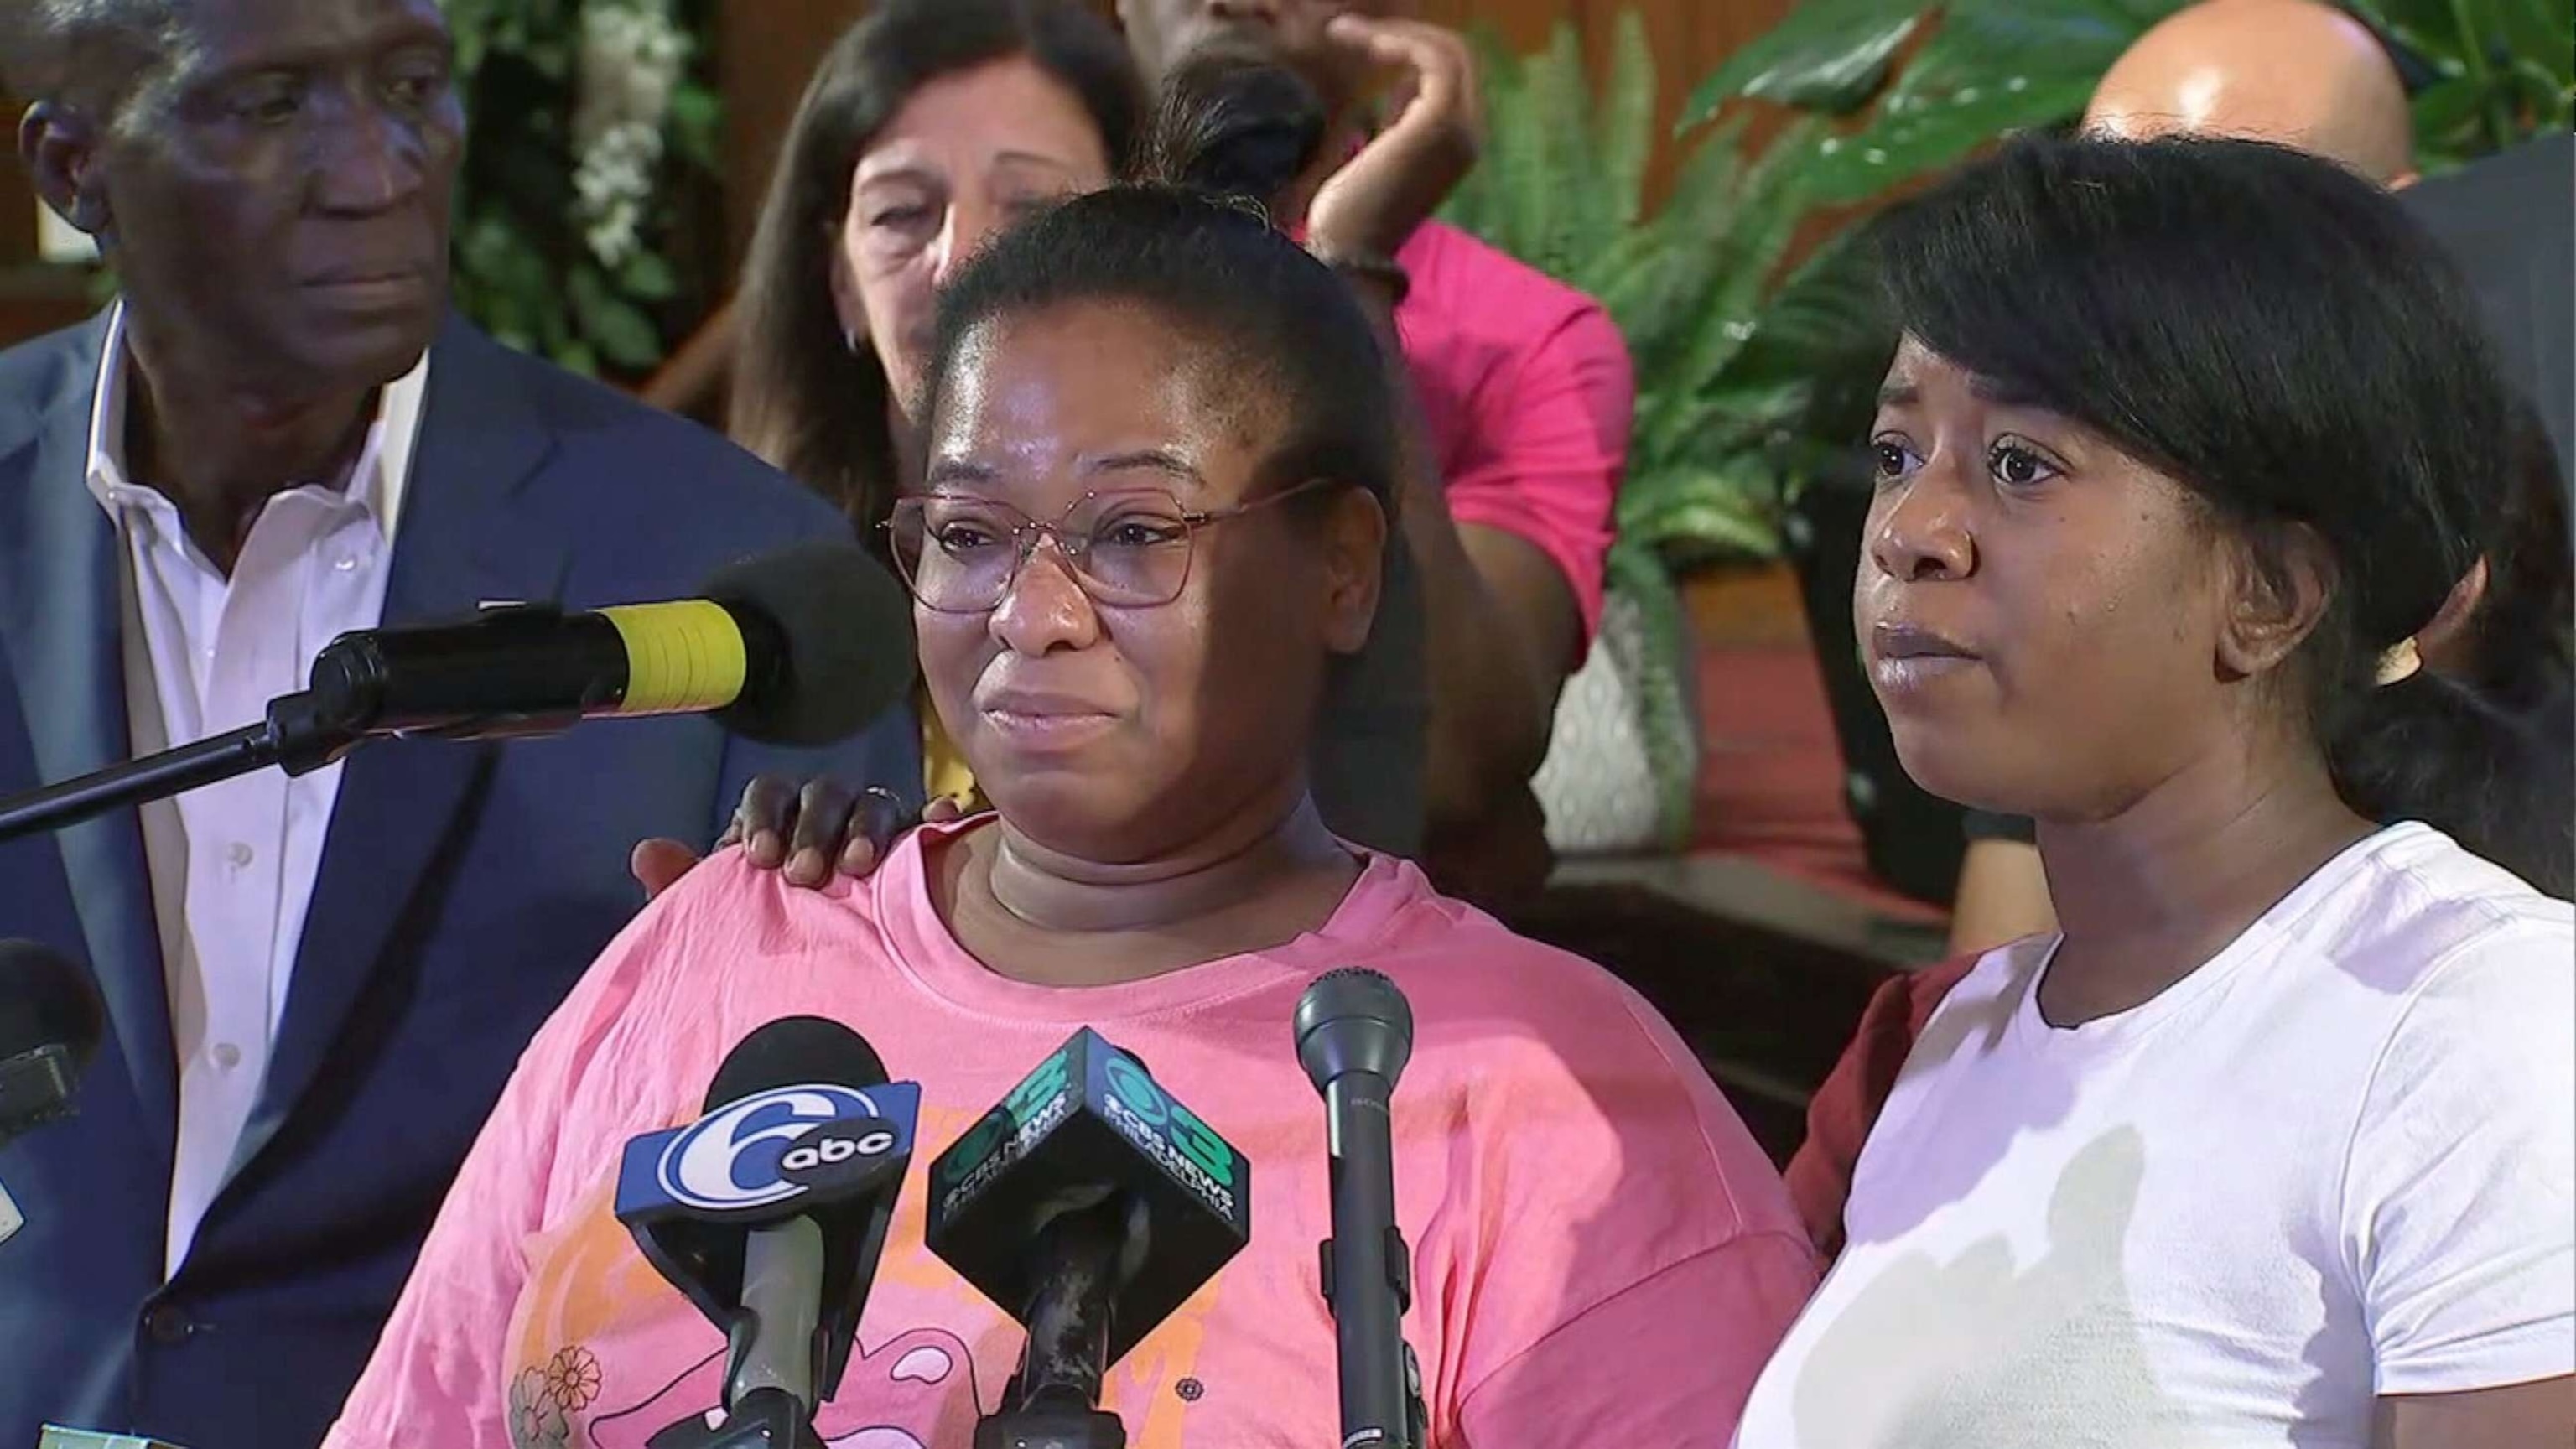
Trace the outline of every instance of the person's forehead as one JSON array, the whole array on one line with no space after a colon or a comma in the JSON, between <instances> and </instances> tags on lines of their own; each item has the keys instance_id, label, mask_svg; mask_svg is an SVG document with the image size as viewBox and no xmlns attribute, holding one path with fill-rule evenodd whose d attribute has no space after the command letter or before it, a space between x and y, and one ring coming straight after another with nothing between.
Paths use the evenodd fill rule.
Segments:
<instances>
[{"instance_id":1,"label":"person's forehead","mask_svg":"<svg viewBox=\"0 0 2576 1449\"><path fill-rule=\"evenodd\" d=\"M1229 472L1268 447L1279 424L1275 408L1228 373L1227 359L1200 339L1133 304L1087 301L1060 304L1031 315L995 319L971 331L951 358L935 424L938 451L975 455L1008 469L1044 473L1080 456L1134 457L1157 451L1185 460L1204 477Z\"/></svg>"},{"instance_id":2,"label":"person's forehead","mask_svg":"<svg viewBox=\"0 0 2576 1449\"><path fill-rule=\"evenodd\" d=\"M918 172L939 173L967 163L980 168L1036 167L1066 170L1103 165L1097 128L1071 89L1027 58L1015 56L934 78L911 94L860 154L853 171L854 184L863 185L880 177Z\"/></svg>"},{"instance_id":3,"label":"person's forehead","mask_svg":"<svg viewBox=\"0 0 2576 1449\"><path fill-rule=\"evenodd\" d=\"M184 0L177 6L178 38L192 68L220 71L248 64L318 61L391 43L447 40L447 25L437 0Z\"/></svg>"}]
</instances>

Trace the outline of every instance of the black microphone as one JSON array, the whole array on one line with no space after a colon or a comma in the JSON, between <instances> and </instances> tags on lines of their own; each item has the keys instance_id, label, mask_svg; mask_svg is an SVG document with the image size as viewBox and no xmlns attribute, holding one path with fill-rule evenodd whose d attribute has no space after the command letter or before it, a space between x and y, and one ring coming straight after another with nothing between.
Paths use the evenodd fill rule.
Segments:
<instances>
[{"instance_id":1,"label":"black microphone","mask_svg":"<svg viewBox=\"0 0 2576 1449\"><path fill-rule=\"evenodd\" d=\"M0 1147L26 1131L71 1115L74 1089L103 1036L104 1016L97 990L89 975L52 948L24 940L0 940ZM0 1185L0 1242L5 1242L25 1226L25 1217L13 1198Z\"/></svg>"},{"instance_id":2,"label":"black microphone","mask_svg":"<svg viewBox=\"0 0 2576 1449\"><path fill-rule=\"evenodd\" d=\"M1049 1057L931 1166L927 1247L1029 1331L1022 1364L1004 1395L1004 1410L979 1422L974 1449L1121 1449L1125 1436L1117 1418L1097 1410L1106 1371L1242 1249L1250 1233L1250 1163L1152 1079L1138 1060L1085 1028Z\"/></svg>"},{"instance_id":3,"label":"black microphone","mask_svg":"<svg viewBox=\"0 0 2576 1449\"><path fill-rule=\"evenodd\" d=\"M1419 1449L1427 1437L1418 1363L1402 1337L1401 1316L1410 1306L1410 1254L1396 1221L1391 1136L1391 1095L1412 1050L1413 1024L1409 1003L1391 980L1376 971L1348 968L1328 972L1310 984L1297 1005L1294 1021L1298 1058L1327 1105L1332 1235L1322 1246L1322 1292L1335 1316L1343 1449Z\"/></svg>"},{"instance_id":4,"label":"black microphone","mask_svg":"<svg viewBox=\"0 0 2576 1449\"><path fill-rule=\"evenodd\" d=\"M814 746L846 739L907 694L914 676L910 607L904 591L870 555L847 542L814 542L759 555L730 566L708 582L704 598L566 613L551 605L491 606L470 622L357 631L339 636L314 660L310 686L327 727L353 736L431 732L452 737L528 733L588 718L710 712L733 733L767 743Z\"/></svg>"},{"instance_id":5,"label":"black microphone","mask_svg":"<svg viewBox=\"0 0 2576 1449\"><path fill-rule=\"evenodd\" d=\"M911 1083L891 1083L875 1051L840 1023L802 1015L769 1022L739 1043L720 1066L696 1123L635 1138L626 1148L618 1182L617 1213L649 1261L727 1335L729 1351L721 1424L681 1438L701 1449L745 1449L757 1445L815 1449L814 1406L838 1392L913 1145L919 1090Z\"/></svg>"},{"instance_id":6,"label":"black microphone","mask_svg":"<svg viewBox=\"0 0 2576 1449\"><path fill-rule=\"evenodd\" d=\"M706 598L568 614L546 603L493 606L469 622L343 633L316 656L308 689L270 701L264 721L0 800L0 840L66 826L120 807L174 795L272 766L300 776L339 760L371 738L417 733L466 740L552 733L585 718L701 712L748 739L793 746L824 745L851 736L908 694L915 674L906 594L874 560L850 543L811 543L744 560L711 580Z\"/></svg>"}]
</instances>

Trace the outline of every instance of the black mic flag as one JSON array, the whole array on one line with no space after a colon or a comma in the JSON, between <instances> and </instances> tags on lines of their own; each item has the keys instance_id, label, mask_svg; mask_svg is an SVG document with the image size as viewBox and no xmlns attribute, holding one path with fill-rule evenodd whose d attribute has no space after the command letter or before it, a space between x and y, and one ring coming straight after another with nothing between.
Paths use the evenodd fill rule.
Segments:
<instances>
[{"instance_id":1,"label":"black mic flag","mask_svg":"<svg viewBox=\"0 0 2576 1449\"><path fill-rule=\"evenodd\" d=\"M1250 1162L1154 1080L1139 1061L1086 1028L1077 1032L932 1165L926 1239L931 1250L1030 1331L1022 1368L1005 1399L1010 1412L985 1421L976 1444L1091 1445L1120 1443L1116 1421L1096 1411L1103 1373L1240 1251L1250 1236Z\"/></svg>"}]
</instances>

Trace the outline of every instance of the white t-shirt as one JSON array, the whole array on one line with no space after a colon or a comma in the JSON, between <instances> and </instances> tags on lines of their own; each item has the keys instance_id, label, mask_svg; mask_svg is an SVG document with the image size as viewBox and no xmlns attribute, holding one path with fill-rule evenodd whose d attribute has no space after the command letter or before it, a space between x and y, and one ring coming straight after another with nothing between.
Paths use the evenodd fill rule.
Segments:
<instances>
[{"instance_id":1,"label":"white t-shirt","mask_svg":"<svg viewBox=\"0 0 2576 1449\"><path fill-rule=\"evenodd\" d=\"M1857 1161L1846 1217L1848 1247L1757 1383L1737 1441L1743 1449L2364 1449L2377 1396L2471 1391L2576 1372L2576 913L2417 823L2383 829L2317 871L2207 964L2137 1009L2065 1030L2039 1016L2035 991L2054 942L2044 937L1989 953L1932 1013Z\"/></svg>"}]
</instances>

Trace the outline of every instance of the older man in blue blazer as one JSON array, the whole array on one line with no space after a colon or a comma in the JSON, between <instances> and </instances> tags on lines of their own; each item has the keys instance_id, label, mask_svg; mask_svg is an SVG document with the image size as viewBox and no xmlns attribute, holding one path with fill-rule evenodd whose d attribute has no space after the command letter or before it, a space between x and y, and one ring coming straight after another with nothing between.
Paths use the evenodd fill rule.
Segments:
<instances>
[{"instance_id":1,"label":"older man in blue blazer","mask_svg":"<svg viewBox=\"0 0 2576 1449\"><path fill-rule=\"evenodd\" d=\"M99 240L123 300L92 323L0 354L0 793L16 792L251 722L339 631L460 615L486 600L558 600L570 608L685 595L728 561L848 527L831 509L716 437L496 345L446 312L448 205L462 137L448 35L435 0L13 0L0 11L0 60L29 109L19 148L47 204ZM0 847L0 935L50 943L95 973L111 1028L79 1091L79 1116L0 1149L0 1178L27 1220L0 1248L0 1446L34 1445L41 1422L150 1434L196 1449L292 1449L317 1442L368 1353L451 1177L526 1040L639 903L626 853L646 837L712 838L752 773L837 774L918 795L918 744L899 718L832 752L753 749L696 717L594 725L542 742L385 742L302 778L271 771ZM607 1171L621 1144L586 1144Z\"/></svg>"}]
</instances>

